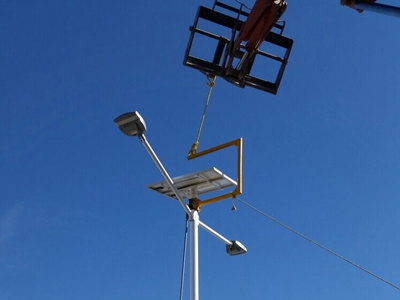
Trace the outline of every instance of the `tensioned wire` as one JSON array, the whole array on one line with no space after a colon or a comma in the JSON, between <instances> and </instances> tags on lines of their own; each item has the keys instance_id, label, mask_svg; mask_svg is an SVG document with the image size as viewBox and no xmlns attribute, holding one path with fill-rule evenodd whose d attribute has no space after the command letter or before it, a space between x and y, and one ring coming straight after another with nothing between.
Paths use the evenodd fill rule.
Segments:
<instances>
[{"instance_id":1,"label":"tensioned wire","mask_svg":"<svg viewBox=\"0 0 400 300\"><path fill-rule=\"evenodd\" d=\"M200 137L206 113L210 99L213 86L215 85L216 77L212 75L207 74L206 76L208 81L207 84L209 86L209 90L207 96L205 105L201 119L200 124L197 135L196 139L195 144L198 144L199 142Z\"/></svg>"},{"instance_id":2,"label":"tensioned wire","mask_svg":"<svg viewBox=\"0 0 400 300\"><path fill-rule=\"evenodd\" d=\"M235 196L234 199L239 201L250 208L279 225L292 232L309 242L317 246L342 260L359 269L381 281L393 287L398 290L400 290L400 287L379 276L363 267L359 265L339 254L333 251L319 243L315 241L301 233L274 218L257 208L243 200Z\"/></svg>"}]
</instances>

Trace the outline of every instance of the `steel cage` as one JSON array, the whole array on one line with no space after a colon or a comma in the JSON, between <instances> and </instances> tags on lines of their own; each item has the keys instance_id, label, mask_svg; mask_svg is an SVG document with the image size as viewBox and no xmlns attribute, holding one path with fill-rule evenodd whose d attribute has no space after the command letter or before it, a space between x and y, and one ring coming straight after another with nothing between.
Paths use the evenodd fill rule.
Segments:
<instances>
[{"instance_id":1,"label":"steel cage","mask_svg":"<svg viewBox=\"0 0 400 300\"><path fill-rule=\"evenodd\" d=\"M249 86L276 95L286 66L288 62L290 53L293 45L293 40L282 35L284 27L284 25L276 24L273 26L281 32L276 33L271 31L265 38L265 42L284 48L285 51L283 56L278 56L258 49L251 62L242 76L238 77L226 73L227 69L226 64L229 54L229 50L237 33L239 32L245 21L240 20L240 16L248 17L248 13L220 2L215 1L213 9L201 6L198 8L193 25L189 28L190 34L184 58L183 64L198 70L203 73L218 76L235 85L242 88ZM256 57L261 57L277 61L280 65L276 77L271 80L259 78L251 74L253 63ZM212 60L207 60L191 55L192 46L196 34L198 34L217 41L215 52ZM232 30L232 36L228 37L209 32L198 27L199 20L204 20L228 28ZM216 10L217 7L221 7L238 15L235 17ZM244 54L241 50L237 57Z\"/></svg>"}]
</instances>

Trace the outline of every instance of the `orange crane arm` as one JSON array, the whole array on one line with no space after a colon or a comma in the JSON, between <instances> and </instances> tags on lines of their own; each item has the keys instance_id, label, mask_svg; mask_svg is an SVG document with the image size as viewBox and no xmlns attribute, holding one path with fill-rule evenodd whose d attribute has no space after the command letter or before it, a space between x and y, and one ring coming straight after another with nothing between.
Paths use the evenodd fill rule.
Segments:
<instances>
[{"instance_id":1,"label":"orange crane arm","mask_svg":"<svg viewBox=\"0 0 400 300\"><path fill-rule=\"evenodd\" d=\"M239 49L240 45L243 41L247 41L245 48L249 53L259 48L260 45L284 12L285 12L287 5L286 1L282 0L257 0L252 8L246 21L240 31L235 41L232 51L233 54Z\"/></svg>"}]
</instances>

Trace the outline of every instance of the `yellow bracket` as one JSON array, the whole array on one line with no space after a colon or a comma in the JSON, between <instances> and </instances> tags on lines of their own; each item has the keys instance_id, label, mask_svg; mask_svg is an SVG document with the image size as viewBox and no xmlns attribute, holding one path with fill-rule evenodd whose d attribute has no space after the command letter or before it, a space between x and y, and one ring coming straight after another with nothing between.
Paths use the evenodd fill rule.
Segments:
<instances>
[{"instance_id":1,"label":"yellow bracket","mask_svg":"<svg viewBox=\"0 0 400 300\"><path fill-rule=\"evenodd\" d=\"M216 202L225 199L239 195L242 193L242 138L240 138L235 140L219 145L203 151L197 153L197 147L191 151L189 153L187 157L188 160L194 159L204 155L212 153L231 146L235 146L238 148L237 165L237 185L234 191L215 197L206 200L202 200L196 199L193 205L193 208L199 210L202 206Z\"/></svg>"}]
</instances>

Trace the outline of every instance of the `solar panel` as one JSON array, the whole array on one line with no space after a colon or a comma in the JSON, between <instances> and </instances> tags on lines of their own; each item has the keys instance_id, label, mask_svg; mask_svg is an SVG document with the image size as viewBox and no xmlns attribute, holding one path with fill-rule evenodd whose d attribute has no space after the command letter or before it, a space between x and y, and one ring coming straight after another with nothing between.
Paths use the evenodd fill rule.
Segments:
<instances>
[{"instance_id":1,"label":"solar panel","mask_svg":"<svg viewBox=\"0 0 400 300\"><path fill-rule=\"evenodd\" d=\"M197 196L203 194L220 190L237 185L236 181L233 180L214 167L209 169L180 176L171 179L183 198L187 198L189 199ZM169 186L166 181L161 181L146 186L150 189L167 196L175 200L177 200L176 196Z\"/></svg>"}]
</instances>

